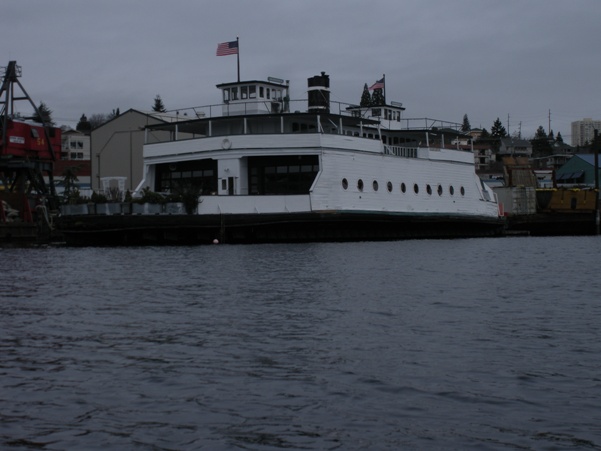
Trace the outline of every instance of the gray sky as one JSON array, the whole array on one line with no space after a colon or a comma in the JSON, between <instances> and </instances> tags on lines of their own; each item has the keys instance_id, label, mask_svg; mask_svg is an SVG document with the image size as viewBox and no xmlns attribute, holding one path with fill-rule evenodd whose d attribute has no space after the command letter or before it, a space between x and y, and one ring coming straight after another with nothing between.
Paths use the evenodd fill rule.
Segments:
<instances>
[{"instance_id":1,"label":"gray sky","mask_svg":"<svg viewBox=\"0 0 601 451\"><path fill-rule=\"evenodd\" d=\"M292 99L306 99L306 79L323 71L330 75L332 100L358 104L365 83L372 84L385 73L387 101L401 101L407 109L404 117L423 117L460 122L466 113L472 126L489 128L498 116L511 134L520 128L524 137L532 137L540 124L549 132L549 110L552 130L570 143L570 122L587 117L601 119L600 79L601 0L168 0L2 0L0 7L0 67L15 59L23 71L21 82L37 104L43 100L53 112L55 123L75 126L81 114L109 113L118 107L122 113L130 108L150 110L158 93L168 110L219 103L221 95L214 85L236 80L236 56L215 57L217 43L240 38L241 79L264 79L269 76L290 80Z\"/></svg>"}]
</instances>

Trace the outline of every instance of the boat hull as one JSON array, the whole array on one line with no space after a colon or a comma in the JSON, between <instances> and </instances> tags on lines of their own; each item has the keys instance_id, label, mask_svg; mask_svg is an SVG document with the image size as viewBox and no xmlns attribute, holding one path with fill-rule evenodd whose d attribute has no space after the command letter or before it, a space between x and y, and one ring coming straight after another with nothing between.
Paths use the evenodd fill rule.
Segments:
<instances>
[{"instance_id":1,"label":"boat hull","mask_svg":"<svg viewBox=\"0 0 601 451\"><path fill-rule=\"evenodd\" d=\"M232 244L309 242L330 241L365 241L434 238L459 238L501 236L505 232L503 219L475 216L384 214L335 212L331 213L300 213L197 215L99 215L65 216L60 220L60 229L67 245L78 246L196 245L218 242Z\"/></svg>"}]
</instances>

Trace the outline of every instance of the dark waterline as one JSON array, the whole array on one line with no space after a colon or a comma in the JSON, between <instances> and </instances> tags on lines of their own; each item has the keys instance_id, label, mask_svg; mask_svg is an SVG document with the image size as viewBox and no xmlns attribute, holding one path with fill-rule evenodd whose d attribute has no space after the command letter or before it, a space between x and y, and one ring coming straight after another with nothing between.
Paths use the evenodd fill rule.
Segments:
<instances>
[{"instance_id":1,"label":"dark waterline","mask_svg":"<svg viewBox=\"0 0 601 451\"><path fill-rule=\"evenodd\" d=\"M601 284L595 270L601 246L599 237L563 237L409 241L368 243L143 248L57 248L0 250L0 449L240 449L257 450L288 449L549 449L601 449Z\"/></svg>"}]
</instances>

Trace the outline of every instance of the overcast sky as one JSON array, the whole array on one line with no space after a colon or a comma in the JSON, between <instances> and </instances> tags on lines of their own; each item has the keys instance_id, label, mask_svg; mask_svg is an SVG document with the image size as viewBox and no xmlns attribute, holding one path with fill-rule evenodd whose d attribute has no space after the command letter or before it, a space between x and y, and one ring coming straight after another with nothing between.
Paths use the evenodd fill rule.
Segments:
<instances>
[{"instance_id":1,"label":"overcast sky","mask_svg":"<svg viewBox=\"0 0 601 451\"><path fill-rule=\"evenodd\" d=\"M324 71L330 75L332 100L358 104L365 83L372 84L385 73L387 101L399 101L406 107L405 117L426 117L461 123L466 113L472 126L489 128L498 116L511 134L521 128L522 136L531 137L540 124L549 132L549 111L552 129L570 143L570 122L587 117L601 119L600 76L601 0L168 0L2 0L0 7L0 67L15 59L22 68L21 82L37 104L42 100L53 112L55 123L75 126L80 116L129 109L150 110L158 93L168 110L219 103L221 99L215 84L236 81L236 56L216 57L217 43L240 38L241 79L253 80L273 76L291 81L291 99L306 99L307 78Z\"/></svg>"}]
</instances>

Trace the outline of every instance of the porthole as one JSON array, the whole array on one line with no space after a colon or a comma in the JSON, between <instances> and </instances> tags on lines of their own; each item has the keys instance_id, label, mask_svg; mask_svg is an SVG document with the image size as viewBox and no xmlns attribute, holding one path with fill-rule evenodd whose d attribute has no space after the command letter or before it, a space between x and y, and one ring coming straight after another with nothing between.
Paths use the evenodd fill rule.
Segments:
<instances>
[{"instance_id":1,"label":"porthole","mask_svg":"<svg viewBox=\"0 0 601 451\"><path fill-rule=\"evenodd\" d=\"M428 184L427 183L426 188L427 194L430 195L432 194L432 189L430 185Z\"/></svg>"},{"instance_id":2,"label":"porthole","mask_svg":"<svg viewBox=\"0 0 601 451\"><path fill-rule=\"evenodd\" d=\"M357 183L357 187L359 191L363 191L364 185L363 181L361 180L363 179L359 179Z\"/></svg>"},{"instance_id":3,"label":"porthole","mask_svg":"<svg viewBox=\"0 0 601 451\"><path fill-rule=\"evenodd\" d=\"M343 178L342 181L342 186L344 190L347 190L348 186L348 182L346 178Z\"/></svg>"},{"instance_id":4,"label":"porthole","mask_svg":"<svg viewBox=\"0 0 601 451\"><path fill-rule=\"evenodd\" d=\"M443 189L441 185L438 185L437 190L438 195L441 196L442 196L443 192Z\"/></svg>"},{"instance_id":5,"label":"porthole","mask_svg":"<svg viewBox=\"0 0 601 451\"><path fill-rule=\"evenodd\" d=\"M452 197L454 194L454 187L451 185L449 188L449 192Z\"/></svg>"},{"instance_id":6,"label":"porthole","mask_svg":"<svg viewBox=\"0 0 601 451\"><path fill-rule=\"evenodd\" d=\"M464 196L465 194L465 190L463 186L461 186L460 191L461 195Z\"/></svg>"},{"instance_id":7,"label":"porthole","mask_svg":"<svg viewBox=\"0 0 601 451\"><path fill-rule=\"evenodd\" d=\"M393 188L392 182L388 181L387 184L387 188L388 192L392 192Z\"/></svg>"},{"instance_id":8,"label":"porthole","mask_svg":"<svg viewBox=\"0 0 601 451\"><path fill-rule=\"evenodd\" d=\"M414 191L417 195L419 192L419 186L416 184L414 184Z\"/></svg>"},{"instance_id":9,"label":"porthole","mask_svg":"<svg viewBox=\"0 0 601 451\"><path fill-rule=\"evenodd\" d=\"M378 191L379 187L379 185L377 181L375 179L372 184L373 188L374 191Z\"/></svg>"},{"instance_id":10,"label":"porthole","mask_svg":"<svg viewBox=\"0 0 601 451\"><path fill-rule=\"evenodd\" d=\"M405 183L401 183L400 188L402 193L405 193L406 191L406 187Z\"/></svg>"}]
</instances>

